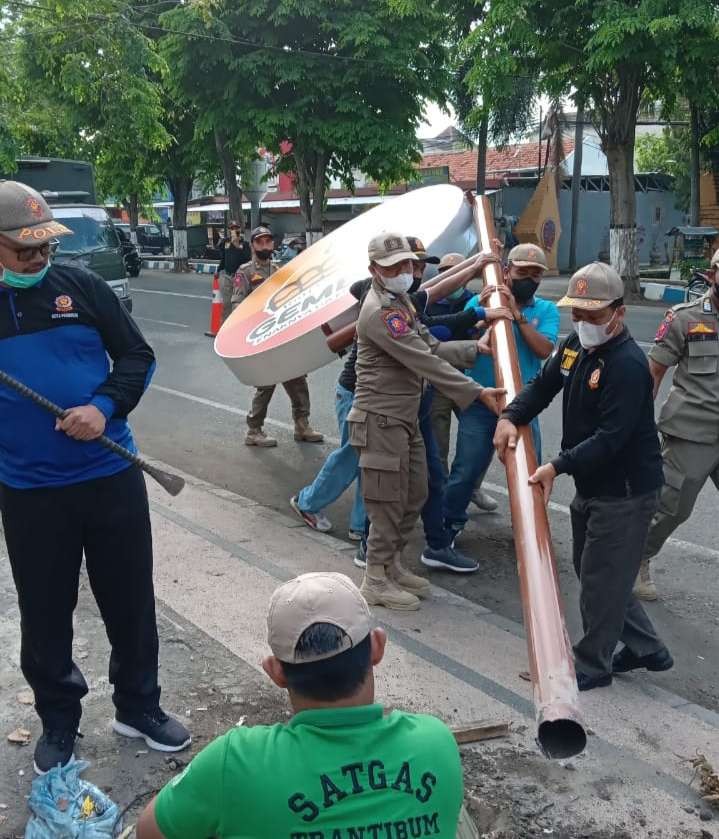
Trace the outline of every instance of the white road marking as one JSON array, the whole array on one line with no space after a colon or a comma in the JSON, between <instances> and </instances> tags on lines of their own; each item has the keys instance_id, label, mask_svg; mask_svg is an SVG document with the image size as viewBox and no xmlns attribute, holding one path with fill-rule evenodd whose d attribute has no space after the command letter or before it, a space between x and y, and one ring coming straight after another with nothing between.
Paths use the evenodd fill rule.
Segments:
<instances>
[{"instance_id":1,"label":"white road marking","mask_svg":"<svg viewBox=\"0 0 719 839\"><path fill-rule=\"evenodd\" d=\"M131 293L144 293L177 297L195 299L209 301L213 300L211 294L205 295L201 295L168 291L140 288L132 286L131 289Z\"/></svg>"},{"instance_id":2,"label":"white road marking","mask_svg":"<svg viewBox=\"0 0 719 839\"><path fill-rule=\"evenodd\" d=\"M188 324L185 324L154 319L140 316L135 316L135 320L151 323L181 328L190 328Z\"/></svg>"},{"instance_id":3,"label":"white road marking","mask_svg":"<svg viewBox=\"0 0 719 839\"><path fill-rule=\"evenodd\" d=\"M192 394L158 385L152 384L150 389L233 414L239 416L246 417L248 412L239 408ZM689 551L705 557L719 561L719 550L712 549L695 543L679 539L669 538L667 544L677 549L685 552ZM288 423L267 418L264 424L290 432L294 432L294 426ZM507 488L484 480L482 486L492 492L509 497ZM549 502L549 508L565 515L569 515L569 507L555 502ZM325 434L325 442L334 446L338 446L340 442L338 438Z\"/></svg>"}]
</instances>

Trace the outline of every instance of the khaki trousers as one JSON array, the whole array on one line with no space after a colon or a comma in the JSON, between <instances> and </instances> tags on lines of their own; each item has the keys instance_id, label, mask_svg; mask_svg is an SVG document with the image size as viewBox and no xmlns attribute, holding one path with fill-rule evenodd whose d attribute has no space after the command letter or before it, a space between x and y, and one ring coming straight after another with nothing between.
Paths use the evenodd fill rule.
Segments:
<instances>
[{"instance_id":1,"label":"khaki trousers","mask_svg":"<svg viewBox=\"0 0 719 839\"><path fill-rule=\"evenodd\" d=\"M374 414L353 407L348 417L349 439L358 451L364 503L370 523L366 554L368 575L372 577L372 569L387 568L395 557L400 559L426 500L428 492L428 483L425 448L417 422L407 423L387 416Z\"/></svg>"},{"instance_id":2,"label":"khaki trousers","mask_svg":"<svg viewBox=\"0 0 719 839\"><path fill-rule=\"evenodd\" d=\"M229 316L232 310L231 300L233 289L233 277L226 272L222 271L219 279L222 301L222 321L223 323Z\"/></svg>"},{"instance_id":3,"label":"khaki trousers","mask_svg":"<svg viewBox=\"0 0 719 839\"><path fill-rule=\"evenodd\" d=\"M310 401L307 377L302 376L297 378L283 382L282 385L290 399L292 407L292 416L295 421L309 418L310 408ZM272 396L277 385L269 385L256 388L250 411L247 416L247 424L250 429L257 430L262 428Z\"/></svg>"},{"instance_id":4,"label":"khaki trousers","mask_svg":"<svg viewBox=\"0 0 719 839\"><path fill-rule=\"evenodd\" d=\"M662 445L663 467L665 483L661 491L658 510L654 517L650 528L644 557L650 558L656 555L674 530L691 516L697 497L709 477L719 490L719 441L712 444L698 443L676 437L664 435Z\"/></svg>"}]
</instances>

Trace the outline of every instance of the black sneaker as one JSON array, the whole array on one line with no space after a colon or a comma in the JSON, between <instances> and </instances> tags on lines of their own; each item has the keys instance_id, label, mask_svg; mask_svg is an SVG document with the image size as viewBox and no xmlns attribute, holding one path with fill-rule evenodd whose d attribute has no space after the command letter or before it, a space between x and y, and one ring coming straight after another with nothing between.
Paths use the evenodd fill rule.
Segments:
<instances>
[{"instance_id":1,"label":"black sneaker","mask_svg":"<svg viewBox=\"0 0 719 839\"><path fill-rule=\"evenodd\" d=\"M56 766L64 766L72 759L76 737L82 737L76 727L65 729L43 727L43 733L36 743L34 754L34 770L36 774L43 775Z\"/></svg>"},{"instance_id":2,"label":"black sneaker","mask_svg":"<svg viewBox=\"0 0 719 839\"><path fill-rule=\"evenodd\" d=\"M191 744L191 736L188 730L178 721L164 713L162 709L158 708L154 711L141 713L127 713L118 710L112 724L113 730L120 735L131 738L142 738L148 747L158 751L167 752L175 752L183 749Z\"/></svg>"},{"instance_id":3,"label":"black sneaker","mask_svg":"<svg viewBox=\"0 0 719 839\"><path fill-rule=\"evenodd\" d=\"M428 546L426 546L421 556L421 561L425 566L436 569L448 570L458 573L472 573L478 570L479 566L476 561L462 554L451 546L440 549L433 549Z\"/></svg>"},{"instance_id":4,"label":"black sneaker","mask_svg":"<svg viewBox=\"0 0 719 839\"><path fill-rule=\"evenodd\" d=\"M666 647L652 654L640 657L636 656L628 647L624 647L619 653L614 656L612 663L612 673L624 673L639 669L647 669L648 671L659 672L668 670L672 668L674 663L672 656Z\"/></svg>"},{"instance_id":5,"label":"black sneaker","mask_svg":"<svg viewBox=\"0 0 719 839\"><path fill-rule=\"evenodd\" d=\"M578 690L581 691L588 691L597 688L611 686L613 680L612 678L612 674L605 674L598 676L592 676L577 670L576 675Z\"/></svg>"}]
</instances>

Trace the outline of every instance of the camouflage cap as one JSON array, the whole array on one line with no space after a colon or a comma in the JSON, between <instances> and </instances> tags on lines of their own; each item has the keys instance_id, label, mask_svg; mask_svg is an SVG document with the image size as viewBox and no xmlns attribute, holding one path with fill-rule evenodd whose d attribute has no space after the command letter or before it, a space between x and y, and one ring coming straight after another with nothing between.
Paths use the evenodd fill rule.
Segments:
<instances>
[{"instance_id":1,"label":"camouflage cap","mask_svg":"<svg viewBox=\"0 0 719 839\"><path fill-rule=\"evenodd\" d=\"M465 260L465 258L462 254L453 252L443 255L438 264L438 271L442 272L459 264Z\"/></svg>"},{"instance_id":2,"label":"camouflage cap","mask_svg":"<svg viewBox=\"0 0 719 839\"><path fill-rule=\"evenodd\" d=\"M268 236L272 237L272 232L270 228L264 225L260 225L252 230L250 240L253 241L257 238L264 236Z\"/></svg>"},{"instance_id":3,"label":"camouflage cap","mask_svg":"<svg viewBox=\"0 0 719 839\"><path fill-rule=\"evenodd\" d=\"M710 267L718 267L719 265L719 250L718 248L711 258L710 265Z\"/></svg>"},{"instance_id":4,"label":"camouflage cap","mask_svg":"<svg viewBox=\"0 0 719 839\"><path fill-rule=\"evenodd\" d=\"M407 236L407 241L417 260L432 264L439 264L440 260L438 256L430 256L421 240L417 237Z\"/></svg>"},{"instance_id":5,"label":"camouflage cap","mask_svg":"<svg viewBox=\"0 0 719 839\"><path fill-rule=\"evenodd\" d=\"M558 306L594 310L605 308L615 301L623 297L624 293L623 281L617 272L609 265L599 262L594 262L580 269L571 277L566 295L557 304Z\"/></svg>"},{"instance_id":6,"label":"camouflage cap","mask_svg":"<svg viewBox=\"0 0 719 839\"><path fill-rule=\"evenodd\" d=\"M24 184L9 180L0 181L0 235L21 247L31 247L42 244L55 237L73 233L70 229L56 221L44 197L34 189Z\"/></svg>"},{"instance_id":7,"label":"camouflage cap","mask_svg":"<svg viewBox=\"0 0 719 839\"><path fill-rule=\"evenodd\" d=\"M510 250L507 258L509 263L519 267L538 267L547 270L547 265L546 256L542 248L533 244L524 243L517 245Z\"/></svg>"},{"instance_id":8,"label":"camouflage cap","mask_svg":"<svg viewBox=\"0 0 719 839\"><path fill-rule=\"evenodd\" d=\"M406 238L399 233L391 232L383 232L373 237L370 241L368 247L368 255L370 262L375 262L383 267L389 267L405 260L413 260L417 259Z\"/></svg>"},{"instance_id":9,"label":"camouflage cap","mask_svg":"<svg viewBox=\"0 0 719 839\"><path fill-rule=\"evenodd\" d=\"M345 575L337 572L314 572L300 575L278 587L271 597L267 618L268 642L273 654L283 662L301 664L327 659L356 646L366 638L372 627L372 618L366 601L353 581ZM296 650L297 642L305 631L317 623L333 624L344 632L344 638L341 647L330 652L312 655L298 655Z\"/></svg>"}]
</instances>

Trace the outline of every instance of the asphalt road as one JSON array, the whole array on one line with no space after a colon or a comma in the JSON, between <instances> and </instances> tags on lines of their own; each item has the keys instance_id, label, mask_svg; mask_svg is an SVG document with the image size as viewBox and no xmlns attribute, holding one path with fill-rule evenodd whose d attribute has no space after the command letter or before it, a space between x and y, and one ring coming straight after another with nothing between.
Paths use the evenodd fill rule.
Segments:
<instances>
[{"instance_id":1,"label":"asphalt road","mask_svg":"<svg viewBox=\"0 0 719 839\"><path fill-rule=\"evenodd\" d=\"M286 512L290 496L312 479L338 436L332 402L341 360L311 374L312 424L327 436L327 444L298 444L293 441L289 401L280 387L271 404L267 430L280 439L278 448L265 450L244 447L245 415L253 390L239 383L212 350L212 340L204 335L209 320L211 276L145 271L132 282L135 317L156 351L158 366L152 385L132 418L141 450L194 475ZM672 672L648 678L704 706L719 710L719 585L717 578L719 547L716 536L717 491L711 485L702 492L692 519L680 528L655 563L655 577L663 597L659 603L648 606L653 619L675 655L678 664ZM445 573L436 577L442 584L510 619L522 620L503 470L495 461L485 484L500 502L497 514L474 516L459 547L480 560L479 573L460 578ZM565 477L556 482L550 517L571 636L578 634L577 586L571 569L569 524L566 507L573 495L573 482ZM640 344L648 349L663 313L662 307L629 306L627 324ZM558 450L561 433L561 414L558 400L541 417L545 458ZM348 494L327 512L340 537L346 532L349 509ZM562 283L550 280L547 296L559 296ZM311 570L311 558L298 558L298 571ZM562 331L570 330L568 315L563 314ZM422 547L419 527L416 539L417 555ZM670 385L666 380L657 405Z\"/></svg>"}]
</instances>

